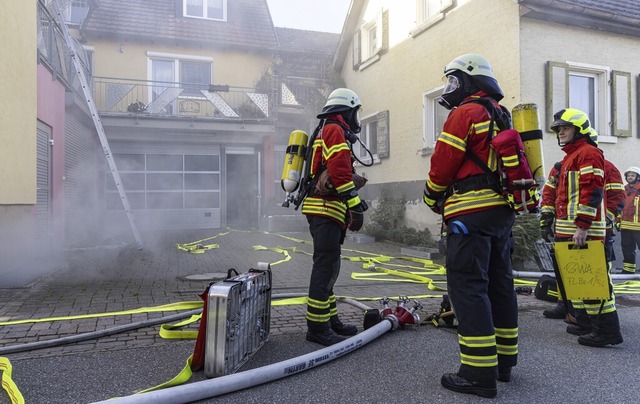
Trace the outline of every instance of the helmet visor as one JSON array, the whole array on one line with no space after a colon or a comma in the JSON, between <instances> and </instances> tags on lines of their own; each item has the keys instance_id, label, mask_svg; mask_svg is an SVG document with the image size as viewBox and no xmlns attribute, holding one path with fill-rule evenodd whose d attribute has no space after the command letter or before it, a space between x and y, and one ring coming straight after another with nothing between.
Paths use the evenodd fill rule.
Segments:
<instances>
[{"instance_id":1,"label":"helmet visor","mask_svg":"<svg viewBox=\"0 0 640 404\"><path fill-rule=\"evenodd\" d=\"M447 75L449 76L445 76L445 78L446 82L442 93L443 95L448 94L453 92L460 87L460 83L459 80L456 76L452 75Z\"/></svg>"}]
</instances>

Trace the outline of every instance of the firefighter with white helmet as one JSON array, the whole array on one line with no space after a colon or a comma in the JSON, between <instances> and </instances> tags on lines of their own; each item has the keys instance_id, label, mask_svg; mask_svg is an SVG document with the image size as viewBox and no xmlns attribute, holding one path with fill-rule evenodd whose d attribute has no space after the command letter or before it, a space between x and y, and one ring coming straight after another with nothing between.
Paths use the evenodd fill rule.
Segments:
<instances>
[{"instance_id":1,"label":"firefighter with white helmet","mask_svg":"<svg viewBox=\"0 0 640 404\"><path fill-rule=\"evenodd\" d=\"M307 324L307 340L327 346L337 343L358 332L357 327L353 325L343 324L339 318L333 287L340 272L341 248L347 230L358 231L362 227L366 203L358 196L358 188L353 179L352 153L348 143L353 143L360 131L359 112L362 104L356 93L346 88L338 88L331 93L318 117L320 121L310 143L310 158L307 162L313 186L308 195L302 203L302 212L307 218L314 246L313 265L311 272L306 316ZM317 187L322 178L323 187Z\"/></svg>"},{"instance_id":2,"label":"firefighter with white helmet","mask_svg":"<svg viewBox=\"0 0 640 404\"><path fill-rule=\"evenodd\" d=\"M587 114L583 111L573 108L566 108L556 112L550 129L556 133L558 143L566 154L558 168L557 182L553 193L543 191L543 198L541 206L542 221L548 220L547 216L552 213L555 226L555 241L572 241L578 246L585 245L587 240L606 240L606 218L601 209L605 195L605 179L607 168L602 151L597 148L597 132L592 128ZM577 324L570 324L567 328L568 333L579 336L578 343L585 346L600 347L619 344L623 342L611 281L609 281L610 298L606 300L571 300L572 305L575 310ZM603 270L609 273L608 268L603 266Z\"/></svg>"},{"instance_id":3,"label":"firefighter with white helmet","mask_svg":"<svg viewBox=\"0 0 640 404\"><path fill-rule=\"evenodd\" d=\"M636 166L632 166L625 170L624 175L626 182L625 189L626 195L624 208L620 219L621 243L623 255L623 267L620 273L625 274L634 274L636 271L636 248L640 246L640 168Z\"/></svg>"},{"instance_id":4,"label":"firefighter with white helmet","mask_svg":"<svg viewBox=\"0 0 640 404\"><path fill-rule=\"evenodd\" d=\"M457 57L447 64L444 71L445 86L438 103L451 110L436 143L424 192L423 199L432 211L442 215L447 227L446 237L447 247L446 262L448 294L458 321L458 334L461 362L458 372L443 374L441 384L446 388L454 391L486 397L495 397L497 390L496 379L506 382L510 380L511 368L516 365L518 349L517 301L514 289L510 250L513 244L512 231L515 215L503 195L497 171L496 155L490 146L490 141L499 131L511 126L510 117L498 103L504 95L486 58L476 54L468 54Z\"/></svg>"}]
</instances>

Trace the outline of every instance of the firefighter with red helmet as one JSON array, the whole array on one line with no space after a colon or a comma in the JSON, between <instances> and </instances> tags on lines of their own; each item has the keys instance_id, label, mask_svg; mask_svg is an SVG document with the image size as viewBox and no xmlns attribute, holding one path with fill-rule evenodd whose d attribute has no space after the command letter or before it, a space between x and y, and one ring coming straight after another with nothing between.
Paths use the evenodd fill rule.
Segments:
<instances>
[{"instance_id":1,"label":"firefighter with red helmet","mask_svg":"<svg viewBox=\"0 0 640 404\"><path fill-rule=\"evenodd\" d=\"M339 318L333 287L339 275L341 248L347 228L353 231L359 230L363 224L363 216L367 206L360 198L352 177L353 173L351 150L347 142L351 143L360 131L359 111L361 107L360 99L351 89L339 88L331 93L321 113L317 116L320 120L317 135L311 141L311 160L307 162L314 185L302 204L302 212L307 217L314 247L313 262L308 295L306 318L308 331L305 339L327 346L340 342L347 336L355 335L358 331L356 326L342 323ZM320 191L316 184L323 173L327 175L332 187L331 192Z\"/></svg>"},{"instance_id":2,"label":"firefighter with red helmet","mask_svg":"<svg viewBox=\"0 0 640 404\"><path fill-rule=\"evenodd\" d=\"M640 167L632 166L627 169L624 174L627 184L624 188L625 190L625 205L621 217L619 221L621 233L621 243L623 255L623 266L621 274L634 274L636 271L636 248L640 246Z\"/></svg>"},{"instance_id":3,"label":"firefighter with red helmet","mask_svg":"<svg viewBox=\"0 0 640 404\"><path fill-rule=\"evenodd\" d=\"M437 214L442 214L446 229L447 254L446 259L448 294L458 321L458 337L461 363L457 372L444 374L440 383L449 390L493 398L497 393L496 379L505 382L510 380L511 368L516 365L518 349L517 301L514 289L511 256L513 241L511 233L515 215L503 196L498 182L496 155L488 143L502 127L483 104L473 101L480 98L488 99L495 112L503 110L498 103L504 96L487 59L477 54L466 54L456 58L446 65L444 73L445 86L439 103L451 111L436 143L422 200ZM487 166L491 173L487 173L474 159ZM510 117L501 116L510 123Z\"/></svg>"},{"instance_id":4,"label":"firefighter with red helmet","mask_svg":"<svg viewBox=\"0 0 640 404\"><path fill-rule=\"evenodd\" d=\"M549 199L549 194L543 194L542 211L543 216L554 213L555 241L572 241L578 246L584 245L587 240L606 240L607 232L606 217L603 213L604 208L606 167L603 153L597 147L597 133L591 128L588 116L585 112L572 108L566 108L556 113L551 128L557 135L558 143L566 154L560 165L554 200ZM579 336L578 343L585 346L601 347L623 343L613 292L613 286L609 280L610 299L603 301L597 300L571 301L575 314L576 324L568 324L567 332Z\"/></svg>"}]
</instances>

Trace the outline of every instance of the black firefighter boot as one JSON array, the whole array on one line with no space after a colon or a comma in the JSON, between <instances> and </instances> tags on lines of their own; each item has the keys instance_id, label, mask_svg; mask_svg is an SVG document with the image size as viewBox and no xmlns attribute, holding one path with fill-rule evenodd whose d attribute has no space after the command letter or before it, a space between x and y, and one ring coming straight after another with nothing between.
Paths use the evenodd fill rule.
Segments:
<instances>
[{"instance_id":1,"label":"black firefighter boot","mask_svg":"<svg viewBox=\"0 0 640 404\"><path fill-rule=\"evenodd\" d=\"M567 333L574 335L580 336L585 335L591 333L594 327L594 323L597 322L597 317L588 315L585 309L575 309L573 321L564 320L568 323L566 330Z\"/></svg>"},{"instance_id":2,"label":"black firefighter boot","mask_svg":"<svg viewBox=\"0 0 640 404\"><path fill-rule=\"evenodd\" d=\"M599 315L599 320L594 325L592 332L589 334L580 336L578 339L578 343L582 345L594 347L604 347L608 345L616 345L623 342L623 338L620 332L619 320L617 311Z\"/></svg>"},{"instance_id":3,"label":"black firefighter boot","mask_svg":"<svg viewBox=\"0 0 640 404\"><path fill-rule=\"evenodd\" d=\"M564 303L562 300L558 300L557 304L551 309L547 309L543 311L543 316L547 318L556 319L565 319L565 318L567 314L566 308Z\"/></svg>"},{"instance_id":4,"label":"black firefighter boot","mask_svg":"<svg viewBox=\"0 0 640 404\"><path fill-rule=\"evenodd\" d=\"M470 381L456 373L447 373L442 376L441 381L442 386L450 390L467 394L474 394L481 397L492 398L497 395L497 387L495 379L483 381Z\"/></svg>"},{"instance_id":5,"label":"black firefighter boot","mask_svg":"<svg viewBox=\"0 0 640 404\"><path fill-rule=\"evenodd\" d=\"M343 341L346 339L344 336L339 335L330 327L328 322L324 323L308 324L308 330L306 334L306 340L318 343L325 346L330 346Z\"/></svg>"},{"instance_id":6,"label":"black firefighter boot","mask_svg":"<svg viewBox=\"0 0 640 404\"><path fill-rule=\"evenodd\" d=\"M352 336L357 334L358 330L356 326L342 323L338 316L333 316L330 321L332 330L335 331L336 334L344 336Z\"/></svg>"}]
</instances>

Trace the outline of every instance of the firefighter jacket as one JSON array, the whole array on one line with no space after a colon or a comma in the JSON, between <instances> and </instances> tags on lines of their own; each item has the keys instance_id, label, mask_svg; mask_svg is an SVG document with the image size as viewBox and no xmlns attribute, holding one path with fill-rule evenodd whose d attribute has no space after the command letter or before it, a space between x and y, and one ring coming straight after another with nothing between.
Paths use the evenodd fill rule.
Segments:
<instances>
[{"instance_id":1,"label":"firefighter jacket","mask_svg":"<svg viewBox=\"0 0 640 404\"><path fill-rule=\"evenodd\" d=\"M625 204L622 212L621 223L620 229L640 231L640 182L633 184L628 184L624 187L625 191Z\"/></svg>"},{"instance_id":2,"label":"firefighter jacket","mask_svg":"<svg viewBox=\"0 0 640 404\"><path fill-rule=\"evenodd\" d=\"M557 181L552 179L553 168L543 190L541 208L541 213L555 213L555 238L572 238L578 226L587 230L587 236L591 239L604 240L606 233L602 202L605 196L605 161L601 151L589 143L583 137L562 147L566 155L562 161L557 177Z\"/></svg>"},{"instance_id":3,"label":"firefighter jacket","mask_svg":"<svg viewBox=\"0 0 640 404\"><path fill-rule=\"evenodd\" d=\"M606 159L604 160L605 184L605 195L606 217L606 226L608 230L612 230L616 219L621 213L624 207L626 194L625 192L621 173L613 163Z\"/></svg>"},{"instance_id":4,"label":"firefighter jacket","mask_svg":"<svg viewBox=\"0 0 640 404\"><path fill-rule=\"evenodd\" d=\"M624 204L625 193L621 174L614 164L605 159L604 162L605 184L606 226L607 230L612 230L615 219L621 212ZM543 188L541 212L544 216L550 216L555 217L555 204L556 192L559 174L558 166L554 165L550 172ZM547 223L545 219L541 219L546 222L541 225L551 225L551 223ZM561 166L559 161L556 165Z\"/></svg>"},{"instance_id":5,"label":"firefighter jacket","mask_svg":"<svg viewBox=\"0 0 640 404\"><path fill-rule=\"evenodd\" d=\"M499 130L497 125L494 121L493 132L489 137L490 114L481 104L474 102L464 102L474 98L490 97L481 91L464 100L461 105L450 112L435 146L431 161L431 167L425 187L425 202L431 207L430 198L444 200L444 221L460 215L486 210L501 206L508 206L507 202L491 182L497 183L498 175L493 179L488 176L483 169L470 158L468 151L474 154L493 171L497 172L497 160L495 152L490 148L489 142ZM492 101L498 110L501 109L496 101ZM461 183L466 183L466 187L457 187ZM474 182L478 185L467 186Z\"/></svg>"},{"instance_id":6,"label":"firefighter jacket","mask_svg":"<svg viewBox=\"0 0 640 404\"><path fill-rule=\"evenodd\" d=\"M345 120L338 114L329 116L320 122L321 127L317 136L313 142L310 166L310 175L315 179L322 171L327 170L337 195L317 195L311 192L303 202L302 213L308 215L324 216L333 220L345 227L347 208L352 208L361 203L358 193L352 178L353 169L350 149L346 142L344 130L341 124L347 127Z\"/></svg>"}]
</instances>

